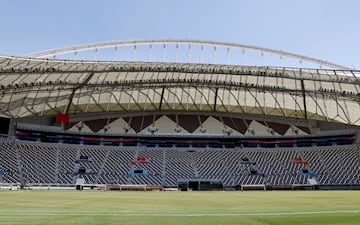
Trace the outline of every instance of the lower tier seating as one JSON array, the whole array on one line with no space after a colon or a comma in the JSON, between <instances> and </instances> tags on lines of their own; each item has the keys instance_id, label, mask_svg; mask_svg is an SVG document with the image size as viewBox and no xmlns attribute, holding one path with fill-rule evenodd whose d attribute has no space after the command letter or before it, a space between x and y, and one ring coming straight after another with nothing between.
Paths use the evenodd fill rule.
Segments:
<instances>
[{"instance_id":1,"label":"lower tier seating","mask_svg":"<svg viewBox=\"0 0 360 225\"><path fill-rule=\"evenodd\" d=\"M308 176L315 178L319 184L360 184L360 148L354 145L344 146L330 146L316 147L265 149L244 148L240 149L220 149L198 148L194 149L180 148L121 147L102 146L68 145L17 142L0 144L0 168L3 172L0 176L0 182L7 183L42 184L74 184L77 178L84 178L87 184L140 184L174 186L181 180L212 180L221 181L225 186L232 187L245 184L289 185L298 184L306 184Z\"/></svg>"}]
</instances>

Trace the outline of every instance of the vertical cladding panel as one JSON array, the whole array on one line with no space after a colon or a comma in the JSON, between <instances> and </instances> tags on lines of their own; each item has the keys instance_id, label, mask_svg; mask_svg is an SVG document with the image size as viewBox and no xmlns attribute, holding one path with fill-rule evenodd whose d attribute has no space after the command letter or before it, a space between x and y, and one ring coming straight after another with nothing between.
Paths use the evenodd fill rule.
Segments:
<instances>
[{"instance_id":1,"label":"vertical cladding panel","mask_svg":"<svg viewBox=\"0 0 360 225\"><path fill-rule=\"evenodd\" d=\"M272 129L279 134L284 135L290 127L289 125L277 123L275 122L267 122L268 126Z\"/></svg>"},{"instance_id":2,"label":"vertical cladding panel","mask_svg":"<svg viewBox=\"0 0 360 225\"><path fill-rule=\"evenodd\" d=\"M233 123L236 128L237 129L233 128L234 129L241 133L241 134L245 134L245 133L247 129L247 124L243 121L245 120L240 119L232 118Z\"/></svg>"},{"instance_id":3,"label":"vertical cladding panel","mask_svg":"<svg viewBox=\"0 0 360 225\"><path fill-rule=\"evenodd\" d=\"M141 131L142 126L142 122L143 118L140 116L136 117L132 117L130 121L131 121L130 124L129 124L132 129L137 133Z\"/></svg>"},{"instance_id":4,"label":"vertical cladding panel","mask_svg":"<svg viewBox=\"0 0 360 225\"><path fill-rule=\"evenodd\" d=\"M158 130L159 133L173 133L175 132L176 124L177 123L170 119L169 118L168 116L157 116L157 118L155 122L155 126Z\"/></svg>"},{"instance_id":5,"label":"vertical cladding panel","mask_svg":"<svg viewBox=\"0 0 360 225\"><path fill-rule=\"evenodd\" d=\"M94 132L97 132L102 129L104 128L104 127L107 123L107 119L99 119L95 120L87 121L83 122Z\"/></svg>"},{"instance_id":6,"label":"vertical cladding panel","mask_svg":"<svg viewBox=\"0 0 360 225\"><path fill-rule=\"evenodd\" d=\"M78 123L79 122L72 122L68 123L65 123L64 126L64 130L66 131L70 129Z\"/></svg>"},{"instance_id":7,"label":"vertical cladding panel","mask_svg":"<svg viewBox=\"0 0 360 225\"><path fill-rule=\"evenodd\" d=\"M209 116L200 115L199 118L201 123L203 123L208 117Z\"/></svg>"},{"instance_id":8,"label":"vertical cladding panel","mask_svg":"<svg viewBox=\"0 0 360 225\"><path fill-rule=\"evenodd\" d=\"M142 123L141 130L145 130L144 129L152 124L153 124L154 120L155 119L157 119L153 116L151 115L149 116L144 116L143 119Z\"/></svg>"},{"instance_id":9,"label":"vertical cladding panel","mask_svg":"<svg viewBox=\"0 0 360 225\"><path fill-rule=\"evenodd\" d=\"M185 129L190 133L194 132L200 125L198 118L196 115L178 115L179 125Z\"/></svg>"},{"instance_id":10,"label":"vertical cladding panel","mask_svg":"<svg viewBox=\"0 0 360 225\"><path fill-rule=\"evenodd\" d=\"M177 123L176 115L167 115L167 117L173 121L175 123Z\"/></svg>"},{"instance_id":11,"label":"vertical cladding panel","mask_svg":"<svg viewBox=\"0 0 360 225\"><path fill-rule=\"evenodd\" d=\"M122 118L126 123L130 124L129 123L131 119L131 117L124 117Z\"/></svg>"},{"instance_id":12,"label":"vertical cladding panel","mask_svg":"<svg viewBox=\"0 0 360 225\"><path fill-rule=\"evenodd\" d=\"M131 120L130 125L133 130L134 128L134 131L138 133L138 132L142 131L142 130L150 125L153 121L153 116L151 115L149 116L142 116L132 117Z\"/></svg>"},{"instance_id":13,"label":"vertical cladding panel","mask_svg":"<svg viewBox=\"0 0 360 225\"><path fill-rule=\"evenodd\" d=\"M311 134L311 131L309 127L295 126L307 134Z\"/></svg>"},{"instance_id":14,"label":"vertical cladding panel","mask_svg":"<svg viewBox=\"0 0 360 225\"><path fill-rule=\"evenodd\" d=\"M233 129L237 130L237 125L236 127L234 123L233 125L233 120L232 122L231 118L225 117L220 118L222 119L218 118L216 118L223 122L226 126L231 127Z\"/></svg>"},{"instance_id":15,"label":"vertical cladding panel","mask_svg":"<svg viewBox=\"0 0 360 225\"><path fill-rule=\"evenodd\" d=\"M129 128L128 121L131 119L128 117L124 118L114 118L109 121L109 130L108 128L107 133L109 133L120 134L125 132L125 128ZM132 129L128 129L127 132L133 133L133 131ZM125 120L126 118L126 122Z\"/></svg>"},{"instance_id":16,"label":"vertical cladding panel","mask_svg":"<svg viewBox=\"0 0 360 225\"><path fill-rule=\"evenodd\" d=\"M206 120L202 122L202 127L205 128L207 133L214 134L222 134L225 127L223 123L217 119L213 118L214 117L208 116ZM202 132L200 131L202 130L198 129L194 132ZM202 117L201 115L200 117Z\"/></svg>"}]
</instances>

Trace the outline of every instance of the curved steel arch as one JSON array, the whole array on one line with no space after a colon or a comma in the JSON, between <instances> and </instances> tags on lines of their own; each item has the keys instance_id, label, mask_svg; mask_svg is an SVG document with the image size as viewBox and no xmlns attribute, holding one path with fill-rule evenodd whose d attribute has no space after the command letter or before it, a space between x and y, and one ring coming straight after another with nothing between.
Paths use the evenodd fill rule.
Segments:
<instances>
[{"instance_id":1,"label":"curved steel arch","mask_svg":"<svg viewBox=\"0 0 360 225\"><path fill-rule=\"evenodd\" d=\"M94 50L108 48L125 46L148 45L163 45L172 44L179 45L177 44L187 45L192 46L190 45L210 46L227 48L231 48L256 51L268 53L291 58L320 65L327 66L336 69L340 69L351 70L351 68L324 60L284 51L250 45L241 44L228 42L210 41L202 40L178 39L154 39L152 40L134 40L120 41L106 42L90 44L74 46L43 51L28 55L28 57L37 58L44 58L57 55L72 53L83 51Z\"/></svg>"}]
</instances>

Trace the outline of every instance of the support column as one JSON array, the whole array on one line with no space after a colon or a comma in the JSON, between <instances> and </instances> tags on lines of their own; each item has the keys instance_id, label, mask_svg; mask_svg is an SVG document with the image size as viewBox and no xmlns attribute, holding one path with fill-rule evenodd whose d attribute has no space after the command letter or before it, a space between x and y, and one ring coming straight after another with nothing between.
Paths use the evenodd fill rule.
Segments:
<instances>
[{"instance_id":1,"label":"support column","mask_svg":"<svg viewBox=\"0 0 360 225\"><path fill-rule=\"evenodd\" d=\"M217 99L218 95L218 89L217 87L215 91L214 104L213 111L216 112Z\"/></svg>"},{"instance_id":2,"label":"support column","mask_svg":"<svg viewBox=\"0 0 360 225\"><path fill-rule=\"evenodd\" d=\"M301 85L302 93L303 100L304 116L305 118L303 119L307 120L308 118L307 113L306 98L305 88L304 81L302 78L302 72L300 68Z\"/></svg>"},{"instance_id":3,"label":"support column","mask_svg":"<svg viewBox=\"0 0 360 225\"><path fill-rule=\"evenodd\" d=\"M165 87L164 88L163 86L160 100L159 107L159 111L160 111L162 107L162 103L164 95Z\"/></svg>"},{"instance_id":4,"label":"support column","mask_svg":"<svg viewBox=\"0 0 360 225\"><path fill-rule=\"evenodd\" d=\"M15 118L14 118L10 118L9 125L8 134L8 138L11 139L15 140L16 138L17 121Z\"/></svg>"}]
</instances>

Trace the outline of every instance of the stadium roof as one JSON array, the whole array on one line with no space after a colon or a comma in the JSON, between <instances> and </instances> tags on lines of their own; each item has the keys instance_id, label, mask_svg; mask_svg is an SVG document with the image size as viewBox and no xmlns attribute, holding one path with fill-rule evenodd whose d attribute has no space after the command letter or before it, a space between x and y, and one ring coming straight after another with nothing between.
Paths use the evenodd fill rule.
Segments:
<instances>
[{"instance_id":1,"label":"stadium roof","mask_svg":"<svg viewBox=\"0 0 360 225\"><path fill-rule=\"evenodd\" d=\"M354 125L360 125L360 71L340 69L310 69L285 67L253 66L174 62L131 62L66 60L0 56L0 117L17 118L35 116L54 116L59 113L64 114L80 115L93 113L105 115L116 114L142 113L147 114L163 112L203 112L224 114L229 113L243 115L259 115L311 120L331 121Z\"/></svg>"}]
</instances>

